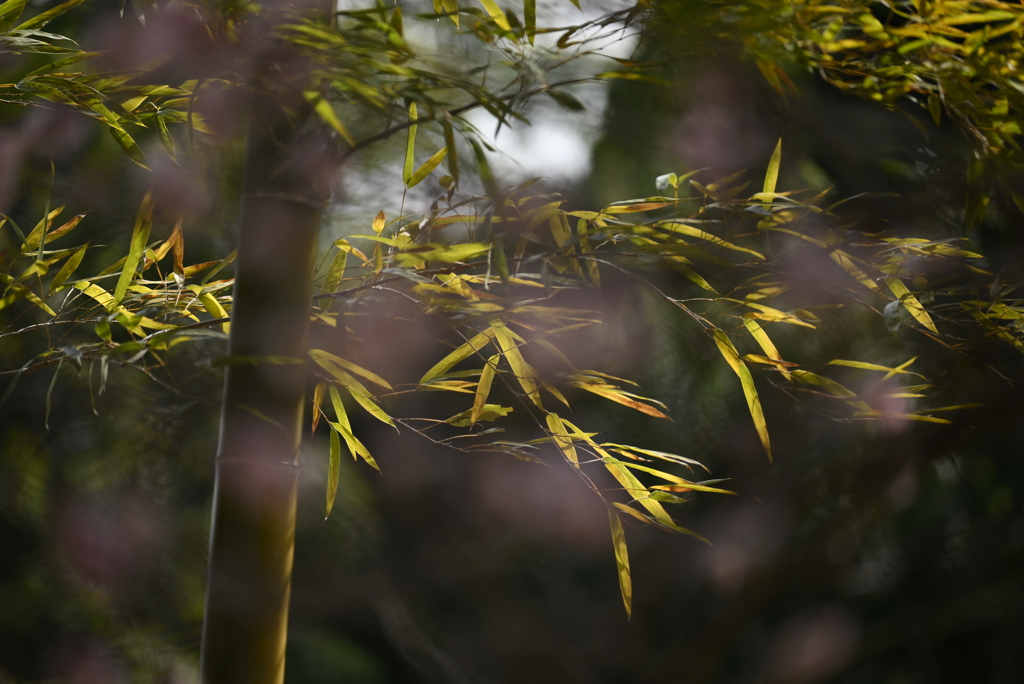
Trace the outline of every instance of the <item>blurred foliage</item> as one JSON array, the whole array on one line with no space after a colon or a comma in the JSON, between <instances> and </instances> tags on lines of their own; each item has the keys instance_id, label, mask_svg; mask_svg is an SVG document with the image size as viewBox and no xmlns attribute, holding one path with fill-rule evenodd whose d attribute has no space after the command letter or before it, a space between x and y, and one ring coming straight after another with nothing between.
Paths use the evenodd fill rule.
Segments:
<instances>
[{"instance_id":1,"label":"blurred foliage","mask_svg":"<svg viewBox=\"0 0 1024 684\"><path fill-rule=\"evenodd\" d=\"M992 3L892 7L879 18L879 5L665 3L613 12L542 45L535 13L440 4L419 19L446 19L487 48L459 66L412 50L401 9L342 10L333 25L291 14L279 34L308 50L308 97L322 124L335 130L342 159L399 133L407 139L401 174L406 190L447 169L424 210L377 216L367 233L337 239L319 267L311 359L226 358L231 255L187 263L184 219L160 213L159 187L142 199L126 250L90 271L91 242L57 249L48 245L94 221L83 212L69 220L45 198L29 230L5 220L3 374L11 378L5 404L3 534L13 538L2 590L17 606L2 667L28 682L96 669L107 681L187 677L201 605L202 548L216 368L233 363L309 363L313 430L327 422L328 441L313 436L309 482L319 501L304 508L296 572L296 637L290 648L295 681L335 676L350 681L472 680L609 681L690 671L700 681L914 680L946 677L949 637L990 643L993 678L1014 679L1021 527L1019 469L1000 455L1013 441L1020 393L980 367L1018 375L1023 309L1014 280L994 270L961 236L858 227L845 211L883 199L867 193L847 204L823 187L803 192L780 142L754 182L679 171L658 177L656 194L579 211L558 194L503 187L487 163L486 144L460 114L483 106L501 123L521 116L528 99L547 94L571 111L584 106L563 88L589 78L625 80L618 97L652 74L647 63L618 59L621 70L548 78L588 52L573 44L574 33L610 33L645 19L654 39L681 29L743 46L777 98L797 98L788 65L811 66L828 82L893 106L924 104L939 126L947 111L975 144L961 226L999 219L972 191L981 171L1017 164L1012 102L994 102L995 86L1013 88L1018 8ZM219 134L193 106L203 86L240 87L238 63L174 85L138 85L139 73L58 72L93 56L38 30L59 11L15 25L23 3L7 0L5 39L23 53L60 56L6 88L73 108L105 124L135 163L149 159L127 127L151 124L169 159L183 161ZM404 450L376 432L368 416L462 451L497 451L560 468L557 452L608 505L622 596L639 618L628 633L607 597L607 528L599 551L591 549L589 526L543 500L544 493L577 506L573 480L524 481L515 495L487 481L512 477L507 467L447 460L411 467L405 484L368 486L340 448L378 468L372 452ZM249 6L201 14L213 41L243 42ZM705 552L650 536L633 521L723 541ZM613 442L544 406L568 401ZM690 479L695 455L734 481ZM664 506L685 503L701 534L679 527ZM689 493L727 488L745 498L704 502ZM479 174L483 195L460 172L460 147ZM602 398L645 415L629 420L588 399ZM641 381L666 403L638 395L614 372ZM745 456L759 451L779 458L770 475ZM539 532L529 530L530 504L549 516ZM452 488L434 504L424 502L432 481ZM441 148L417 164L425 131ZM559 639L581 624L604 636ZM970 582L973 593L955 599L955 581ZM625 549L624 523L632 542L634 581ZM138 8L155 24L163 7ZM325 480L330 524L321 523ZM678 610L700 618L679 626ZM696 578L680 588L680 567ZM995 396L999 410L977 411ZM505 539L486 528L505 523ZM620 159L646 151L617 149Z\"/></svg>"}]
</instances>

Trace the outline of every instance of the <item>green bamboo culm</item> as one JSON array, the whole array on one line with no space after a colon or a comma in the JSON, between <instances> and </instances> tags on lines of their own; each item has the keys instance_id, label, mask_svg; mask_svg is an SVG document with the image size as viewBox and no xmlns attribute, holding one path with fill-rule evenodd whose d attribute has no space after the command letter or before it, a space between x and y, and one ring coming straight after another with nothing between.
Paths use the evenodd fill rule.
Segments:
<instances>
[{"instance_id":1,"label":"green bamboo culm","mask_svg":"<svg viewBox=\"0 0 1024 684\"><path fill-rule=\"evenodd\" d=\"M208 580L201 652L202 684L280 684L283 680L291 576L294 548L300 428L304 397L313 264L321 213L329 194L330 175L337 165L334 142L317 126L302 126L312 112L302 93L308 70L299 55L283 43L272 44L260 58L250 89L248 136L228 356L256 359L257 363L227 366L211 528ZM282 357L295 359L296 363L280 363ZM269 19L261 33L269 34ZM258 363L260 357L276 362Z\"/></svg>"}]
</instances>

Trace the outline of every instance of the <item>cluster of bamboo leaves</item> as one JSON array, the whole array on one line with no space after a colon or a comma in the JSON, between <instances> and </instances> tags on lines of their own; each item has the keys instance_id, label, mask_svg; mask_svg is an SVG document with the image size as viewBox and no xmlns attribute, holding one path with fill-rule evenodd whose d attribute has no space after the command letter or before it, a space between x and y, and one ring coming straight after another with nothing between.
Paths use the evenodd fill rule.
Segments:
<instances>
[{"instance_id":1,"label":"cluster of bamboo leaves","mask_svg":"<svg viewBox=\"0 0 1024 684\"><path fill-rule=\"evenodd\" d=\"M460 114L484 106L501 122L520 117L526 100L545 93L573 109L579 105L547 76L587 52L572 40L581 27L559 28L555 43L541 41L533 2L523 3L523 18L486 0L477 8L441 0L430 20L449 19L455 30L487 44L502 58L463 70L416 50L406 41L401 7L339 12L333 24L298 15L283 16L277 31L307 53L312 64L306 96L317 114L350 152L400 132L407 138L402 180L411 188L448 167L438 181L445 189L425 212L389 219L381 211L365 233L337 240L320 270L312 323L347 332L354 318L379 310L388 296L415 303L420 315L442 321L453 349L413 383L395 387L375 370L324 349L311 349L308 359L218 359L215 363L308 363L316 379L312 402L312 429L325 421L331 434L326 508L329 513L337 490L342 447L375 468L378 464L354 430L349 411L356 408L389 425L409 425L409 418L390 415L387 395L405 391L440 391L466 395L466 409L450 417L429 417L419 432L451 445L458 434L463 449L497 451L535 461L543 444L551 444L607 503L624 603L630 610L632 590L622 517L698 537L673 519L665 505L684 501L693 492L729 493L716 480L700 480L691 473L701 465L690 455L608 441L564 413L585 392L656 419L669 419L666 406L639 393L633 382L577 366L559 342L572 332L601 323L599 314L563 305L565 292L601 286L603 276L630 277L664 299L703 331L735 375L768 458L772 444L759 397L771 384L841 420L901 419L945 423L936 413L958 407L930 407L896 415L885 409L885 399L925 400L930 385L910 369L913 359L892 367L861 360L783 358L773 338L785 326L809 335L829 322L829 305L804 302L777 263L795 246L816 250L837 269L830 294L878 311L881 325L914 331L953 348L966 344L964 321L980 322L984 333L1024 348L1020 329L1024 308L975 253L959 243L860 233L840 226L825 199L777 189L781 142L756 193L735 177L704 186L690 174L661 177L657 196L619 202L593 211L569 210L560 197L530 193L531 184L502 190L489 168L482 144ZM54 383L63 364L100 369L100 390L110 364L129 366L156 377L182 348L228 333L233 280L221 276L233 257L188 266L181 222L162 240L150 240L155 206L150 194L141 202L127 255L95 275L77 273L89 244L58 247L84 218L61 219L63 207L50 209L27 231L6 218L0 226L13 248L2 257L0 309L16 313L6 336L43 326L56 331L51 347L6 373L16 380L21 374L54 367ZM62 71L91 57L38 30L79 1L75 0L15 26L25 1L9 0L0 6L3 40L20 50L60 56L5 89L23 100L35 98L76 108L106 125L134 162L146 162L127 126L156 127L170 157L177 153L166 123L185 122L202 134L203 122L191 106L201 83L133 86L132 75ZM460 196L457 132L468 137L486 196ZM501 421L515 410L533 417L539 437L523 442L501 439ZM834 368L852 368L874 376L883 393L856 393L829 375ZM444 146L425 160L417 159L416 138L421 127L432 127ZM385 123L379 132L358 135L350 122L365 120L369 112ZM596 467L607 470L620 487L603 492L587 473ZM621 26L636 16L623 12L593 21L590 30ZM666 272L677 273L688 285L669 292L655 283ZM952 260L963 275L953 282L928 276ZM535 370L542 355L561 372L545 376Z\"/></svg>"},{"instance_id":2,"label":"cluster of bamboo leaves","mask_svg":"<svg viewBox=\"0 0 1024 684\"><path fill-rule=\"evenodd\" d=\"M769 0L753 3L721 3L720 19L747 25L750 31L740 31L765 77L781 95L795 88L778 62L795 61L814 69L832 85L889 105L908 99L925 108L937 125L945 112L959 123L983 154L1019 156L1020 115L1024 109L1024 86L1019 67L1024 56L1024 6L995 0L930 1L818 0Z\"/></svg>"}]
</instances>

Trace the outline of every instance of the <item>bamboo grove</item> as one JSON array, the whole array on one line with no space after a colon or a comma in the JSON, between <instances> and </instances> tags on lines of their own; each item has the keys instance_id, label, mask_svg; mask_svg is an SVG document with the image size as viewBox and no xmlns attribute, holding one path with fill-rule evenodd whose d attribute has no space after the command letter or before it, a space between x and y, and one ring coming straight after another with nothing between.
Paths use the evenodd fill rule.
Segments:
<instances>
[{"instance_id":1,"label":"bamboo grove","mask_svg":"<svg viewBox=\"0 0 1024 684\"><path fill-rule=\"evenodd\" d=\"M380 469L351 418L360 411L381 422L467 452L501 452L529 462L563 456L606 504L626 613L633 593L623 521L699 537L668 512L696 492L730 494L727 484L704 475L698 453L675 453L672 445L625 445L593 430L585 415L567 417L580 396L594 395L652 418L669 420L668 409L626 379L576 366L566 336L602 325L599 313L575 306L575 295L614 277L670 305L679 317L702 330L736 378L767 459L776 458L760 398L776 390L840 421L902 420L946 423L961 406L935 405L911 358L891 367L866 359L799 358L777 340L826 330L839 306L871 311L879 331L926 336L956 354L990 341L1023 349L1024 305L964 239L930 240L845 226L836 211L845 199L778 186L785 141L779 141L767 169L703 184L692 171L657 178L658 194L581 211L527 183L504 188L488 164L487 145L464 114L483 107L501 123L522 118L525 104L546 96L573 110L583 106L570 92L577 83L614 78L653 78L659 65L606 57L587 45L631 28L658 27L659 16L693 10L688 3L641 3L575 27L541 27L534 0L515 7L436 0L432 8L377 5L327 16L293 6L195 5L212 41L235 55L219 72L174 83L148 84L145 70L107 74L90 69L94 54L43 28L83 0L73 0L19 23L26 0L0 3L0 47L24 55L28 70L17 83L0 85L6 102L72 108L106 128L135 164L149 163L136 138L155 135L172 161L217 135L194 108L196 98L213 85L248 88L245 44L256 15L301 57L298 88L314 117L292 123L300 135L311 129L329 132L339 166L374 143L396 136L406 140L401 180L410 189L430 180L440 189L428 205L393 217L381 211L363 233L338 238L317 261L310 322L314 344L305 357L224 355L223 342L231 332L233 255L191 265L182 224L155 227L153 194L141 197L127 255L96 274L79 272L90 243L74 244L74 229L90 218L49 206L31 228L3 219L3 336L46 327L53 342L16 368L4 369L8 395L21 375L49 371L51 393L73 367L102 393L110 369L141 371L160 383L188 362L216 366L276 365L304 367L312 390L305 424L330 434L325 509L330 514L344 453ZM954 117L977 145L976 168L1016 161L1020 89L1015 70L1022 16L1021 6L994 2L884 3L844 2L712 3L702 16L714 27L734 16L751 24L745 48L781 96L793 92L784 68L817 68L827 81L894 106L909 97L935 118ZM360 361L359 318L385 315L420 331L419 321L430 320L452 351L411 379ZM464 70L417 48L405 28L412 21L445 26L476 49ZM450 416L404 416L392 410L399 396L414 392L452 392L464 398L464 410ZM828 276L828 286L817 291L794 287L783 266L792 255L813 260ZM529 416L537 436L524 442L503 439L503 419ZM837 381L836 369L860 372L878 391L856 392ZM619 485L610 491L590 480L601 468ZM136 12L158 22L166 7L137 5ZM320 330L344 343L336 347L316 346ZM435 154L421 154L423 138L439 141ZM891 398L913 408L894 414ZM967 221L984 207L967 209Z\"/></svg>"}]
</instances>

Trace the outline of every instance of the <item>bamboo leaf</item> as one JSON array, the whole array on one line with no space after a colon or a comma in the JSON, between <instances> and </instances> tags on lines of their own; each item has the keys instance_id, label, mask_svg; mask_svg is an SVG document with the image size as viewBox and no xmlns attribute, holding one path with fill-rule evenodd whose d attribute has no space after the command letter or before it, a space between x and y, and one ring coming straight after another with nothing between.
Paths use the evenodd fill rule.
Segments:
<instances>
[{"instance_id":1,"label":"bamboo leaf","mask_svg":"<svg viewBox=\"0 0 1024 684\"><path fill-rule=\"evenodd\" d=\"M380 472L379 466L364 445L354 435L343 403L336 387L332 384L329 388L329 393L338 422L330 424L333 430L337 431L345 441L353 459L360 457L368 464Z\"/></svg>"},{"instance_id":2,"label":"bamboo leaf","mask_svg":"<svg viewBox=\"0 0 1024 684\"><path fill-rule=\"evenodd\" d=\"M494 22L501 28L506 31L510 31L511 27L503 10L492 0L480 0L481 3Z\"/></svg>"},{"instance_id":3,"label":"bamboo leaf","mask_svg":"<svg viewBox=\"0 0 1024 684\"><path fill-rule=\"evenodd\" d=\"M749 411L762 444L770 461L772 457L770 442L766 423L760 401L751 373L741 358L728 336L721 330L714 330L714 336L715 342L724 358L740 379L743 392L747 402Z\"/></svg>"},{"instance_id":4,"label":"bamboo leaf","mask_svg":"<svg viewBox=\"0 0 1024 684\"><path fill-rule=\"evenodd\" d=\"M608 512L618 572L619 585L628 619L631 617L632 605L632 584L627 549L624 532L619 515L611 508Z\"/></svg>"},{"instance_id":5,"label":"bamboo leaf","mask_svg":"<svg viewBox=\"0 0 1024 684\"><path fill-rule=\"evenodd\" d=\"M131 283L135 277L137 267L147 243L152 225L152 219L154 207L151 190L145 196L138 211L128 254L116 286L114 294L114 303L119 304L123 299Z\"/></svg>"},{"instance_id":6,"label":"bamboo leaf","mask_svg":"<svg viewBox=\"0 0 1024 684\"><path fill-rule=\"evenodd\" d=\"M801 383L813 385L820 387L830 394L846 399L848 404L861 411L868 412L872 410L870 406L857 398L857 394L832 379L804 370L791 370L792 377Z\"/></svg>"},{"instance_id":7,"label":"bamboo leaf","mask_svg":"<svg viewBox=\"0 0 1024 684\"><path fill-rule=\"evenodd\" d=\"M892 368L876 364L857 361L838 359L833 359L826 365L831 365L848 367L866 370L887 372L886 379L896 374L911 374L922 378L925 376L905 370L903 367Z\"/></svg>"},{"instance_id":8,"label":"bamboo leaf","mask_svg":"<svg viewBox=\"0 0 1024 684\"><path fill-rule=\"evenodd\" d=\"M57 291L74 272L80 264L89 246L88 243L78 248L68 259L50 282L49 287L51 292Z\"/></svg>"},{"instance_id":9,"label":"bamboo leaf","mask_svg":"<svg viewBox=\"0 0 1024 684\"><path fill-rule=\"evenodd\" d=\"M536 26L536 0L524 0L524 18L526 35L530 44L533 45L535 36Z\"/></svg>"},{"instance_id":10,"label":"bamboo leaf","mask_svg":"<svg viewBox=\"0 0 1024 684\"><path fill-rule=\"evenodd\" d=\"M475 395L470 417L470 425L475 424L480 418L487 400L500 356L499 354L495 354L488 359L481 373Z\"/></svg>"},{"instance_id":11,"label":"bamboo leaf","mask_svg":"<svg viewBox=\"0 0 1024 684\"><path fill-rule=\"evenodd\" d=\"M69 0L69 1L51 9L41 13L17 26L12 30L17 31L22 31L40 28L53 19L72 9L83 2L85 0Z\"/></svg>"},{"instance_id":12,"label":"bamboo leaf","mask_svg":"<svg viewBox=\"0 0 1024 684\"><path fill-rule=\"evenodd\" d=\"M763 193L775 193L781 161L782 145L782 139L780 138L774 150L769 162L764 181L763 188ZM764 201L765 208L769 207L773 200L769 198ZM777 89L782 93L781 86Z\"/></svg>"},{"instance_id":13,"label":"bamboo leaf","mask_svg":"<svg viewBox=\"0 0 1024 684\"><path fill-rule=\"evenodd\" d=\"M330 364L333 363L382 387L389 390L393 390L392 386L385 380L379 376L364 368L324 350L312 349L310 352L311 357L320 365L330 372L331 371Z\"/></svg>"},{"instance_id":14,"label":"bamboo leaf","mask_svg":"<svg viewBox=\"0 0 1024 684\"><path fill-rule=\"evenodd\" d=\"M783 363L781 356L772 341L757 322L750 318L744 318L744 324L753 337L758 343L769 359L780 362L772 365L788 380L792 379L789 371Z\"/></svg>"},{"instance_id":15,"label":"bamboo leaf","mask_svg":"<svg viewBox=\"0 0 1024 684\"><path fill-rule=\"evenodd\" d=\"M408 130L405 158L403 169L403 181L407 186L411 178L414 169L415 149L415 143L417 131L417 124L413 123ZM412 123L418 120L416 103L412 102L409 107L409 119Z\"/></svg>"},{"instance_id":16,"label":"bamboo leaf","mask_svg":"<svg viewBox=\"0 0 1024 684\"><path fill-rule=\"evenodd\" d=\"M407 187L412 188L426 178L440 163L444 159L448 152L448 148L444 147L433 155L417 169L413 172L406 183Z\"/></svg>"},{"instance_id":17,"label":"bamboo leaf","mask_svg":"<svg viewBox=\"0 0 1024 684\"><path fill-rule=\"evenodd\" d=\"M491 329L494 333L495 338L503 354L508 361L519 383L530 400L540 408L542 408L536 371L525 361L512 334L503 323L497 321L491 324Z\"/></svg>"},{"instance_id":18,"label":"bamboo leaf","mask_svg":"<svg viewBox=\"0 0 1024 684\"><path fill-rule=\"evenodd\" d=\"M578 468L579 466L578 456L572 439L569 435L560 417L554 413L548 413L546 416L546 423L556 445L562 452L568 461Z\"/></svg>"},{"instance_id":19,"label":"bamboo leaf","mask_svg":"<svg viewBox=\"0 0 1024 684\"><path fill-rule=\"evenodd\" d=\"M911 315L923 326L932 332L938 335L938 331L931 317L917 298L913 296L898 277L886 278L886 284L890 290L904 306Z\"/></svg>"},{"instance_id":20,"label":"bamboo leaf","mask_svg":"<svg viewBox=\"0 0 1024 684\"><path fill-rule=\"evenodd\" d=\"M319 382L315 388L312 403L312 423L311 432L315 433L317 427L322 413L322 404L325 396L327 384L323 382Z\"/></svg>"},{"instance_id":21,"label":"bamboo leaf","mask_svg":"<svg viewBox=\"0 0 1024 684\"><path fill-rule=\"evenodd\" d=\"M485 348L493 340L494 332L492 328L488 328L461 345L436 364L420 379L419 384L423 385L440 376L461 361Z\"/></svg>"},{"instance_id":22,"label":"bamboo leaf","mask_svg":"<svg viewBox=\"0 0 1024 684\"><path fill-rule=\"evenodd\" d=\"M149 170L144 153L141 148L133 138L123 128L117 127L111 127L109 130L114 139L128 155L130 159L143 168Z\"/></svg>"},{"instance_id":23,"label":"bamboo leaf","mask_svg":"<svg viewBox=\"0 0 1024 684\"><path fill-rule=\"evenodd\" d=\"M325 519L328 518L333 506L336 496L338 486L340 467L340 460L341 450L339 434L337 431L331 430L330 437L329 466L326 499L326 508Z\"/></svg>"}]
</instances>

